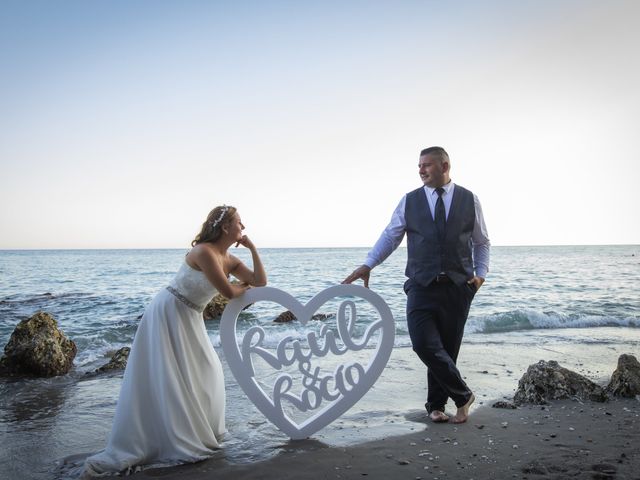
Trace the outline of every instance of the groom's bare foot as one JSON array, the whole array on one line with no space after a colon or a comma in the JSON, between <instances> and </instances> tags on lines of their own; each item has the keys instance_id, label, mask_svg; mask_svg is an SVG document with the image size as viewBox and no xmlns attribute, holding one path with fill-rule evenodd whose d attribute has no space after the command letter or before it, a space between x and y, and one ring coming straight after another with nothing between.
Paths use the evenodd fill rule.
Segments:
<instances>
[{"instance_id":1,"label":"groom's bare foot","mask_svg":"<svg viewBox=\"0 0 640 480\"><path fill-rule=\"evenodd\" d=\"M466 404L458 408L456 415L451 419L452 423L458 424L466 422L468 418L469 414L469 409L475 399L475 397L472 393L471 396Z\"/></svg>"},{"instance_id":2,"label":"groom's bare foot","mask_svg":"<svg viewBox=\"0 0 640 480\"><path fill-rule=\"evenodd\" d=\"M444 412L437 410L433 410L430 414L429 416L431 420L435 423L441 423L448 422L449 420L449 416L447 416Z\"/></svg>"}]
</instances>

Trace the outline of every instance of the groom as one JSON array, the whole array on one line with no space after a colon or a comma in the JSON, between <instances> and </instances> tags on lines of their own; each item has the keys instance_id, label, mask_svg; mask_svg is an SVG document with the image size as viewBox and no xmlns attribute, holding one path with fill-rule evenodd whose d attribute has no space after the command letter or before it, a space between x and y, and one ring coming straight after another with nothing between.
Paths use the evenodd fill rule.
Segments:
<instances>
[{"instance_id":1,"label":"groom","mask_svg":"<svg viewBox=\"0 0 640 480\"><path fill-rule=\"evenodd\" d=\"M398 246L407 233L408 258L405 273L408 278L403 287L407 297L407 323L414 351L427 367L428 394L425 406L433 422L450 421L444 407L449 397L456 403L457 411L451 420L454 424L466 422L475 397L462 378L456 363L470 306L474 296L483 283L489 268L490 244L480 204L477 197L471 192L450 181L450 158L442 147L434 146L421 151L419 159L419 173L424 185L404 196L394 212L390 222L368 255L364 264L353 271L342 283L350 283L361 278L367 288L371 270L385 260Z\"/></svg>"}]
</instances>

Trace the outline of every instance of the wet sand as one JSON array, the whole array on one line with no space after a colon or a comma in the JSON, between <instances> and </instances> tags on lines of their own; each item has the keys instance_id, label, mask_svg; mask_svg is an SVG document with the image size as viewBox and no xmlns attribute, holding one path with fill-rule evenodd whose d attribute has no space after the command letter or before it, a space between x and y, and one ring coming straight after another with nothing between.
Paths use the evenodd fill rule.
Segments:
<instances>
[{"instance_id":1,"label":"wet sand","mask_svg":"<svg viewBox=\"0 0 640 480\"><path fill-rule=\"evenodd\" d=\"M266 461L241 465L229 463L222 455L196 464L160 469L149 469L132 476L139 479L151 478L204 480L211 479L399 479L508 479L512 478L545 479L583 478L598 479L640 479L640 402L636 399L619 399L604 403L582 403L571 400L557 401L545 406L526 406L514 410L485 407L476 409L465 425L435 424L428 421L423 411L412 411L406 416L417 424L416 431L408 435L387 437L372 442L346 447L329 447L315 440L291 442L281 448L278 455Z\"/></svg>"},{"instance_id":2,"label":"wet sand","mask_svg":"<svg viewBox=\"0 0 640 480\"><path fill-rule=\"evenodd\" d=\"M529 365L541 359L554 360L604 386L615 368L619 353L634 353L637 349L640 332L627 332L627 342L605 342L614 332L602 331L596 335L591 331L574 331L570 341L557 338L557 331L522 333L493 344L486 339L464 343L460 367L477 398L467 423L460 425L431 423L422 406L425 394L424 369L410 348L395 349L387 368L371 391L345 415L306 441L290 441L267 422L264 427L272 432L269 442L251 444L251 448L262 453L256 462L244 451L245 460L234 447L224 448L210 459L196 464L144 470L131 478L194 479L397 479L554 479L577 478L602 479L640 479L640 399L615 399L605 403L583 403L573 400L556 401L546 406L524 406L517 409L491 408L496 400L511 399L520 378ZM585 339L596 337L600 338L585 349ZM255 421L262 417L257 411L246 420ZM449 404L448 413L454 413Z\"/></svg>"}]
</instances>

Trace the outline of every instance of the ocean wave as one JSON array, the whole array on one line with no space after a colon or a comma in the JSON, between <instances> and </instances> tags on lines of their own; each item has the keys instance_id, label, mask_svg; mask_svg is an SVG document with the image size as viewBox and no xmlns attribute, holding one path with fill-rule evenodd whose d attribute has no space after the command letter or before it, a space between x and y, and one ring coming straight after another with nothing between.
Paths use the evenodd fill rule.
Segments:
<instances>
[{"instance_id":1,"label":"ocean wave","mask_svg":"<svg viewBox=\"0 0 640 480\"><path fill-rule=\"evenodd\" d=\"M515 311L502 312L480 317L474 317L469 319L466 330L471 333L496 333L527 330L544 329L552 329L608 327L619 327L640 328L640 319L636 316L621 317L583 314L566 314L551 312L542 312L531 310L513 310Z\"/></svg>"},{"instance_id":2,"label":"ocean wave","mask_svg":"<svg viewBox=\"0 0 640 480\"><path fill-rule=\"evenodd\" d=\"M583 314L567 314L552 312L543 312L523 309L478 316L470 317L465 328L467 333L476 334L488 334L535 330L584 328L613 327L640 328L640 318L636 316L621 317ZM290 341L298 340L303 347L307 346L308 327L293 323L285 325L262 325L265 331L265 336L262 341L261 346L268 349L276 348L284 338L289 337ZM396 322L395 337L394 343L396 347L412 346L405 322ZM221 347L220 335L217 329L209 332L209 336L215 348ZM237 332L238 338L244 336L247 326ZM370 347L374 346L375 340Z\"/></svg>"}]
</instances>

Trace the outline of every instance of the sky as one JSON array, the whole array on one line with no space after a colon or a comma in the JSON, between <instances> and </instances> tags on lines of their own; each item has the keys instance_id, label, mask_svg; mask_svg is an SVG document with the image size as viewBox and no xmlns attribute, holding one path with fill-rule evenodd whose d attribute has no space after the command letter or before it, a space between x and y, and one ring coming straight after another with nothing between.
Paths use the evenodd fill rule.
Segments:
<instances>
[{"instance_id":1,"label":"sky","mask_svg":"<svg viewBox=\"0 0 640 480\"><path fill-rule=\"evenodd\" d=\"M492 245L640 244L639 183L640 43L640 3L634 0L474 1L250 1L59 1L0 0L0 249L81 248L187 248L211 209L223 203L237 207L250 237L258 247L366 247L374 244L403 194L421 186L417 165L421 148L442 145L451 155L451 179L480 197Z\"/></svg>"}]
</instances>

